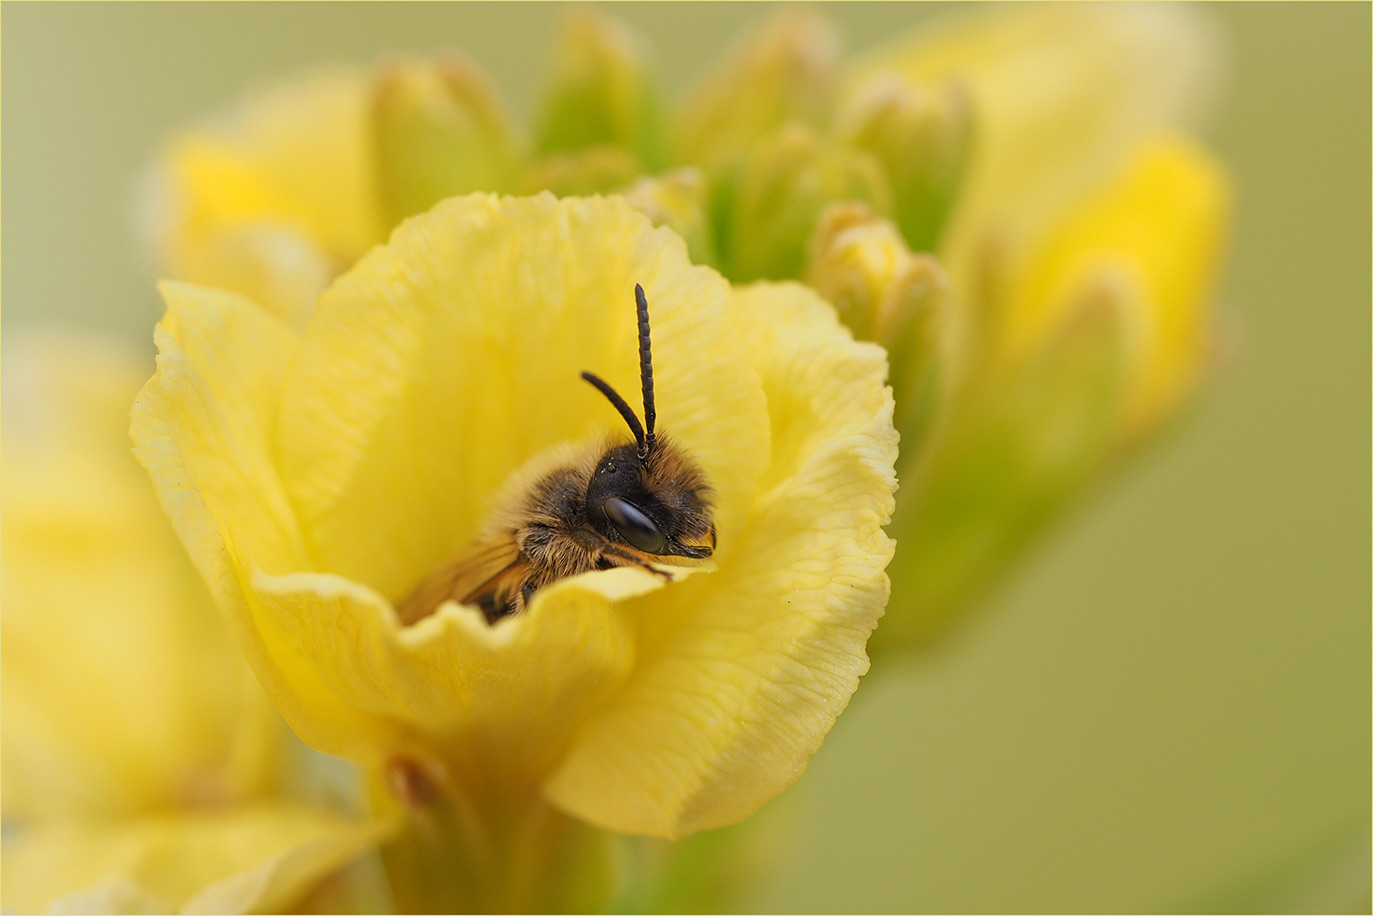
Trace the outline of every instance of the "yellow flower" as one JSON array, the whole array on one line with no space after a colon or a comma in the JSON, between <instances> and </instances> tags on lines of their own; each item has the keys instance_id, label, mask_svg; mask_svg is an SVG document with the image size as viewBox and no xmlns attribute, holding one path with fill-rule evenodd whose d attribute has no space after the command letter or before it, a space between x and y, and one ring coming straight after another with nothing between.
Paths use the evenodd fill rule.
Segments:
<instances>
[{"instance_id":1,"label":"yellow flower","mask_svg":"<svg viewBox=\"0 0 1373 916\"><path fill-rule=\"evenodd\" d=\"M387 233L376 192L368 87L358 75L329 72L262 94L234 117L222 118L175 140L150 180L144 208L145 229L161 261L173 275L237 288L294 325L306 321L319 291L338 271L351 264Z\"/></svg>"},{"instance_id":2,"label":"yellow flower","mask_svg":"<svg viewBox=\"0 0 1373 916\"><path fill-rule=\"evenodd\" d=\"M1230 213L1225 171L1187 135L1213 94L1220 54L1203 20L1185 6L1067 4L984 10L934 23L845 62L834 30L812 12L788 10L746 34L675 101L661 104L644 41L630 30L594 12L569 20L531 145L524 143L491 89L469 65L415 63L352 79L366 123L335 118L335 128L303 130L245 107L237 146L305 151L335 172L363 161L363 181L343 198L392 187L408 188L403 206L381 205L387 225L447 195L484 189L563 194L622 193L642 212L686 237L694 261L714 266L733 280L796 277L833 299L855 332L889 348L907 487L899 517L898 607L875 644L902 645L935 634L1058 509L1180 409L1205 377L1215 331L1211 308ZM169 263L170 275L271 300L277 289L321 289L326 273L316 268L283 275L295 256L355 224L316 208L309 219L265 215L253 231L255 261L225 259L211 272L212 250L170 224L195 257ZM1075 348L1089 326L1109 347L1110 367L1047 381L1056 348ZM202 192L174 147L162 169L185 198L213 197ZM206 225L234 226L243 204L202 208ZM1056 440L1042 417L1070 413ZM389 151L368 168L358 145ZM291 313L308 314L310 298Z\"/></svg>"},{"instance_id":3,"label":"yellow flower","mask_svg":"<svg viewBox=\"0 0 1373 916\"><path fill-rule=\"evenodd\" d=\"M1195 120L1216 74L1215 41L1191 12L1178 6L1031 6L1001 14L972 16L895 41L856 66L854 79L959 80L977 112L975 142L938 257L950 273L950 294L940 410L931 440L903 460L905 491L894 530L903 550L892 572L898 602L874 645L891 647L928 639L993 581L1017 550L1091 482L1178 410L1205 375L1214 343L1213 302L1230 212L1228 180L1221 165L1178 131Z\"/></svg>"},{"instance_id":4,"label":"yellow flower","mask_svg":"<svg viewBox=\"0 0 1373 916\"><path fill-rule=\"evenodd\" d=\"M536 198L459 197L407 222L329 288L301 333L237 295L170 282L163 287L169 310L158 331L159 370L136 402L133 427L136 449L197 566L243 633L249 661L297 732L315 747L373 765L411 802L431 790L487 807L491 798L539 796L566 814L614 831L675 836L740 820L798 777L868 667L863 647L885 604L896 437L881 348L854 342L824 301L798 284L731 289L714 271L690 265L683 242L613 198L561 200ZM478 609L449 603L412 626L400 625L394 606L477 534L509 477L566 445L589 446L626 434L618 415L576 375L592 369L623 393L638 390L632 291L639 282L652 307L655 392L662 427L698 462L713 488L718 545L709 569L668 582L634 567L569 578L536 592L527 613L488 626Z\"/></svg>"},{"instance_id":5,"label":"yellow flower","mask_svg":"<svg viewBox=\"0 0 1373 916\"><path fill-rule=\"evenodd\" d=\"M282 742L278 718L232 644L230 631L183 551L129 449L126 428L129 406L147 372L143 361L116 347L89 339L32 334L8 343L4 368L3 533L1 668L3 702L4 817L21 821L76 815L114 816L183 805L224 803L265 791L273 780Z\"/></svg>"},{"instance_id":6,"label":"yellow flower","mask_svg":"<svg viewBox=\"0 0 1373 916\"><path fill-rule=\"evenodd\" d=\"M305 804L274 801L251 801L225 809L208 809L110 822L42 824L5 843L3 859L5 908L10 912L217 913L287 912L315 904L327 912L345 904L365 912L368 905L386 906L386 897L350 875L337 876L340 869L375 846L387 832L386 824L363 822Z\"/></svg>"},{"instance_id":7,"label":"yellow flower","mask_svg":"<svg viewBox=\"0 0 1373 916\"><path fill-rule=\"evenodd\" d=\"M184 907L229 912L278 909L296 904L382 838L387 824L333 813L282 796L293 760L287 730L234 645L228 622L214 605L128 448L128 410L147 372L145 361L108 342L64 334L27 332L6 340L3 467L3 607L0 667L3 702L4 907L8 911L173 911Z\"/></svg>"}]
</instances>

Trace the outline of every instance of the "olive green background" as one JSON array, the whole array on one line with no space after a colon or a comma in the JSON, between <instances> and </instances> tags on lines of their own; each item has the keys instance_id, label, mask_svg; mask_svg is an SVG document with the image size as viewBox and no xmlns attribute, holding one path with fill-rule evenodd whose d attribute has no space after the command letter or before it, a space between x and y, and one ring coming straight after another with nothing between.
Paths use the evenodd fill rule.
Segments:
<instances>
[{"instance_id":1,"label":"olive green background","mask_svg":"<svg viewBox=\"0 0 1373 916\"><path fill-rule=\"evenodd\" d=\"M733 906L787 911L1050 911L1227 908L1368 905L1370 778L1370 165L1370 6L1305 3L1203 7L1230 44L1232 84L1206 140L1233 169L1238 205L1223 304L1235 329L1235 352L1213 389L1184 421L1047 536L988 603L937 652L884 662L870 674L802 781L759 816L777 827L776 861ZM533 110L559 10L540 4L140 4L3 4L0 192L3 211L3 330L58 320L147 342L160 307L129 227L135 181L163 138L180 125L231 105L246 90L323 62L370 62L386 52L462 47L490 71L520 113ZM666 86L679 87L745 24L769 12L759 4L614 5L652 39ZM846 4L825 8L854 49L948 10L942 5ZM1334 888L1325 899L1273 896L1291 875L1297 887Z\"/></svg>"}]
</instances>

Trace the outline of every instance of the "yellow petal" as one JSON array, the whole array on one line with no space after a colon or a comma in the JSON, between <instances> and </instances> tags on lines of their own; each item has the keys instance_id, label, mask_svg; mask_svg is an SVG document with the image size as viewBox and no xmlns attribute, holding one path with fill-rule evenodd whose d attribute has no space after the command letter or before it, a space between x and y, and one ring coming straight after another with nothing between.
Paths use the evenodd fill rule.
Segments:
<instances>
[{"instance_id":1,"label":"yellow petal","mask_svg":"<svg viewBox=\"0 0 1373 916\"><path fill-rule=\"evenodd\" d=\"M127 418L136 391L149 372L144 360L107 342L64 335L25 333L5 341L2 529L3 636L0 641L3 718L4 816L10 822L66 815L113 816L179 805L224 802L266 787L285 729L238 653L227 624L187 559L146 478L128 451Z\"/></svg>"},{"instance_id":2,"label":"yellow petal","mask_svg":"<svg viewBox=\"0 0 1373 916\"><path fill-rule=\"evenodd\" d=\"M566 580L542 590L527 615L492 628L476 610L449 604L411 628L401 628L389 603L372 591L339 577L311 574L254 577L249 600L263 642L298 660L283 676L303 694L315 683L330 691L330 700L349 713L345 718L318 704L314 716L301 730L320 749L379 765L400 754L450 768L454 779L491 786L524 785L542 774L565 746L576 723L621 683L635 662L635 646L619 602L662 584L643 571L622 569L604 575Z\"/></svg>"},{"instance_id":3,"label":"yellow petal","mask_svg":"<svg viewBox=\"0 0 1373 916\"><path fill-rule=\"evenodd\" d=\"M1080 204L1043 242L1028 254L1025 265L1007 281L1006 346L1016 352L1033 345L1058 319L1056 315L1104 277L1135 290L1127 299L1138 305L1132 317L1138 337L1133 384L1121 425L1135 436L1171 411L1196 380L1210 341L1212 299L1228 232L1230 201L1228 180L1221 166L1206 152L1182 139L1162 138L1142 146L1113 180Z\"/></svg>"},{"instance_id":4,"label":"yellow petal","mask_svg":"<svg viewBox=\"0 0 1373 916\"><path fill-rule=\"evenodd\" d=\"M299 733L320 748L376 763L410 755L446 774L457 792L517 782L526 792L576 744L581 763L561 776L552 800L597 824L671 835L740 818L795 779L867 667L862 648L885 599L890 542L879 531L890 511L895 440L881 349L854 343L826 303L800 286L762 287L735 299L718 274L689 265L681 238L651 224L622 200L473 197L450 199L408 223L329 288L295 350L243 301L201 290L171 289L161 373L145 391L134 431L152 471L165 501L186 500L181 527L195 554L217 556L240 593L224 598L244 630L250 661ZM631 396L639 383L631 289L642 282L652 304L656 394L662 429L697 460L716 491L717 569L665 583L635 568L593 573L540 589L527 613L488 627L475 609L448 604L410 628L401 626L391 605L469 541L512 472L567 450L627 439L619 417L576 377L588 367ZM648 811L644 783L590 785L584 771L601 743L637 756L642 770L678 779ZM703 742L690 726L704 703L735 709ZM700 764L659 771L664 755ZM275 382L264 352L288 366ZM256 323L269 345L242 335ZM233 494L253 478L262 492ZM230 470L208 453L236 456ZM241 375L242 392L223 382Z\"/></svg>"},{"instance_id":5,"label":"yellow petal","mask_svg":"<svg viewBox=\"0 0 1373 916\"><path fill-rule=\"evenodd\" d=\"M3 903L7 911L236 913L284 911L300 903L325 880L373 848L395 828L387 822L354 820L301 805L263 802L219 811L154 817L108 824L73 822L45 825L6 839L3 854L4 884Z\"/></svg>"},{"instance_id":6,"label":"yellow petal","mask_svg":"<svg viewBox=\"0 0 1373 916\"><path fill-rule=\"evenodd\" d=\"M247 101L235 115L178 136L159 163L146 208L153 243L171 277L198 282L222 282L230 266L212 250L228 245L238 259L252 253L239 235L265 232L289 235L310 252L303 279L274 278L269 282L294 287L309 282L317 260L346 266L358 257L385 232L376 209L367 89L361 74L328 73L278 88ZM294 266L291 258L271 246L262 249L263 263L247 265L242 281L233 278L232 290L259 297L264 286L257 274Z\"/></svg>"},{"instance_id":7,"label":"yellow petal","mask_svg":"<svg viewBox=\"0 0 1373 916\"><path fill-rule=\"evenodd\" d=\"M942 252L960 290L971 280L980 247L992 239L1013 246L1037 233L1080 194L1103 181L1136 144L1162 127L1189 123L1205 104L1218 75L1217 41L1194 10L1176 5L1124 4L1038 4L976 13L919 31L872 54L853 71L856 81L879 70L892 70L922 86L951 78L961 81L969 91L976 121L971 162Z\"/></svg>"},{"instance_id":8,"label":"yellow petal","mask_svg":"<svg viewBox=\"0 0 1373 916\"><path fill-rule=\"evenodd\" d=\"M279 382L297 341L294 332L255 304L231 293L164 281L161 288L169 308L155 335L160 350L157 372L138 394L131 416L135 455L151 475L159 500L218 604L229 613L251 666L293 726L300 718L292 703L294 695L275 679L280 667L267 660L268 649L250 623L241 578L247 574L234 549L276 571L305 569L305 553L296 518L272 460Z\"/></svg>"},{"instance_id":9,"label":"yellow petal","mask_svg":"<svg viewBox=\"0 0 1373 916\"><path fill-rule=\"evenodd\" d=\"M893 508L895 441L884 354L874 345L853 343L825 302L803 287L759 284L735 293L733 304L737 327L763 380L774 439L771 463L753 498L751 520L711 575L699 575L638 601L654 604L639 617L641 660L621 695L583 729L570 756L546 786L549 798L572 814L617 830L673 837L738 821L799 777L869 665L863 647L885 604L893 544L881 530Z\"/></svg>"},{"instance_id":10,"label":"yellow petal","mask_svg":"<svg viewBox=\"0 0 1373 916\"><path fill-rule=\"evenodd\" d=\"M474 536L492 508L492 497L524 462L562 443L594 443L607 434L629 437L615 412L578 374L593 370L630 399L638 389L633 290L641 282L651 303L656 397L663 428L700 463L718 494L720 538L738 521L733 513L766 461L767 428L761 391L724 319L728 288L716 273L689 265L681 239L657 228L619 199L562 201L543 195L522 199L476 196L449 201L398 229L390 245L377 249L327 291L283 384L279 450L282 473L309 537L315 567L365 584L398 601Z\"/></svg>"},{"instance_id":11,"label":"yellow petal","mask_svg":"<svg viewBox=\"0 0 1373 916\"><path fill-rule=\"evenodd\" d=\"M138 394L132 412L132 433L136 455L158 485L159 497L217 600L231 605L236 594L236 576L226 552L226 537L253 555L279 563L283 569L301 569L304 555L296 519L276 472L272 451L278 391L288 359L296 348L297 338L289 328L251 302L232 293L165 281L160 287L168 309L155 334L159 350L156 373Z\"/></svg>"},{"instance_id":12,"label":"yellow petal","mask_svg":"<svg viewBox=\"0 0 1373 916\"><path fill-rule=\"evenodd\" d=\"M379 227L368 180L371 171L366 84L358 74L330 73L292 84L248 101L230 122L183 137L172 149L170 167L185 198L186 215L193 228L227 224L269 222L289 226L323 242L325 249L341 256L357 255L378 238Z\"/></svg>"},{"instance_id":13,"label":"yellow petal","mask_svg":"<svg viewBox=\"0 0 1373 916\"><path fill-rule=\"evenodd\" d=\"M715 266L717 259L708 213L708 186L704 175L695 167L683 167L660 175L643 177L623 190L623 195L633 207L648 216L654 225L667 226L685 239L693 263Z\"/></svg>"},{"instance_id":14,"label":"yellow petal","mask_svg":"<svg viewBox=\"0 0 1373 916\"><path fill-rule=\"evenodd\" d=\"M318 296L343 265L323 250L319 241L294 230L263 223L229 226L209 234L197 244L187 246L177 265L170 271L177 276L203 285L232 290L242 294L296 329L303 328L313 311Z\"/></svg>"}]
</instances>

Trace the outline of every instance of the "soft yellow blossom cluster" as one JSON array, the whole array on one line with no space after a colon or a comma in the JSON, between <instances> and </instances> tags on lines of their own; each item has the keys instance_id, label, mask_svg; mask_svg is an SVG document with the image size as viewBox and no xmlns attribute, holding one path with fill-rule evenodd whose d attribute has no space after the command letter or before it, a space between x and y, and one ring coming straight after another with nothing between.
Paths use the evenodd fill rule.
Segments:
<instances>
[{"instance_id":1,"label":"soft yellow blossom cluster","mask_svg":"<svg viewBox=\"0 0 1373 916\"><path fill-rule=\"evenodd\" d=\"M30 431L6 414L5 469L48 484L5 506L5 817L23 826L6 848L7 908L209 909L394 906L403 910L593 910L615 899L615 833L674 838L740 821L798 778L853 693L872 649L908 649L935 635L1055 512L1182 406L1204 373L1214 340L1210 308L1229 210L1224 171L1185 134L1213 75L1214 45L1186 9L1055 5L988 12L920 31L848 62L824 20L794 11L767 21L673 102L656 85L643 39L595 11L569 16L536 120L522 130L481 71L458 55L318 75L252 100L232 117L175 138L158 164L144 215L166 276L156 372L133 402L138 366L112 365L109 383L72 387L70 361L108 358L34 349L46 427ZM586 573L537 590L524 613L491 623L455 601L408 625L395 607L485 529L505 490L580 452L631 439L617 412L576 376L589 369L627 396L641 386L633 291L639 283L650 301L658 421L709 481L717 547L708 563L660 577L632 565ZM290 742L272 705L308 746L356 763L366 811L320 807L298 789L308 751ZM80 633L81 667L112 686L99 703L66 701L77 688L52 661L55 626ZM131 404L133 445L153 487L128 458L123 426Z\"/></svg>"},{"instance_id":2,"label":"soft yellow blossom cluster","mask_svg":"<svg viewBox=\"0 0 1373 916\"><path fill-rule=\"evenodd\" d=\"M161 163L157 242L171 276L235 288L297 323L310 313L318 289L404 218L447 196L470 191L616 193L686 239L694 262L714 266L732 280L800 278L829 298L855 333L888 348L901 433L904 494L893 532L902 545L897 606L876 640L879 646L908 646L929 639L1063 504L1177 411L1205 373L1215 346L1211 304L1229 220L1228 184L1223 169L1185 133L1206 111L1217 80L1218 48L1207 28L1185 7L1085 6L988 11L913 31L855 59L843 60L837 35L821 17L793 10L763 22L670 104L656 85L645 40L614 19L585 10L569 17L553 56L548 90L530 130L521 129L487 79L462 56L390 62L369 73L328 73L252 101L231 120L179 139Z\"/></svg>"}]
</instances>

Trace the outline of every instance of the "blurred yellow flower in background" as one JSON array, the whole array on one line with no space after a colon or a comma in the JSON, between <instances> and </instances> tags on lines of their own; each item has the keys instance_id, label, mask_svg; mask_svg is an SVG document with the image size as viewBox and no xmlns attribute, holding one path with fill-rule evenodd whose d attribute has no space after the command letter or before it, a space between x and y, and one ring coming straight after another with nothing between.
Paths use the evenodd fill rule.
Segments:
<instances>
[{"instance_id":1,"label":"blurred yellow flower in background","mask_svg":"<svg viewBox=\"0 0 1373 916\"><path fill-rule=\"evenodd\" d=\"M894 605L874 648L925 643L997 579L997 573L1056 513L1178 410L1205 376L1216 347L1213 301L1230 219L1229 183L1222 165L1178 132L1199 118L1214 87L1219 56L1215 40L1189 9L1169 6L1047 5L980 15L934 27L871 53L856 69L857 74L894 74L913 81L956 79L974 102L976 138L938 256L949 272L951 295L941 379L943 397L928 442L903 438L903 495L893 531L903 548L893 569Z\"/></svg>"},{"instance_id":2,"label":"blurred yellow flower in background","mask_svg":"<svg viewBox=\"0 0 1373 916\"><path fill-rule=\"evenodd\" d=\"M224 619L186 555L128 447L128 406L148 373L143 360L100 338L30 333L6 340L3 469L3 605L0 676L3 686L4 905L8 910L163 911L178 909L273 909L294 905L380 839L380 827L287 796L292 751L285 727L239 653Z\"/></svg>"},{"instance_id":3,"label":"blurred yellow flower in background","mask_svg":"<svg viewBox=\"0 0 1373 916\"><path fill-rule=\"evenodd\" d=\"M8 344L4 372L3 523L3 638L0 643L5 728L3 733L4 809L6 818L34 819L76 814L113 816L190 804L216 804L262 792L274 782L281 741L274 712L232 643L228 626L190 564L127 445L127 411L147 372L143 361L97 339L31 335Z\"/></svg>"},{"instance_id":4,"label":"blurred yellow flower in background","mask_svg":"<svg viewBox=\"0 0 1373 916\"><path fill-rule=\"evenodd\" d=\"M544 805L609 830L672 837L739 821L798 777L868 667L864 645L886 602L896 435L881 348L855 342L822 299L798 283L731 289L713 270L691 266L682 240L613 198L557 200L547 194L533 198L459 197L407 222L328 289L302 333L231 293L169 283L158 370L133 410L136 450L212 592L246 632L249 660L297 732L315 747L371 765L423 819L438 799L498 834ZM638 369L630 291L640 282L652 300L657 411L675 441L700 464L713 490L718 541L711 569L669 584L635 568L569 578L536 593L528 613L489 625L475 608L447 604L412 626L403 626L393 606L473 538L510 475L569 442L598 442L621 421L576 375L591 366L622 392L635 390ZM532 889L504 871L530 865L506 836L493 863L480 863L447 904L487 907L567 906L552 870Z\"/></svg>"}]
</instances>

